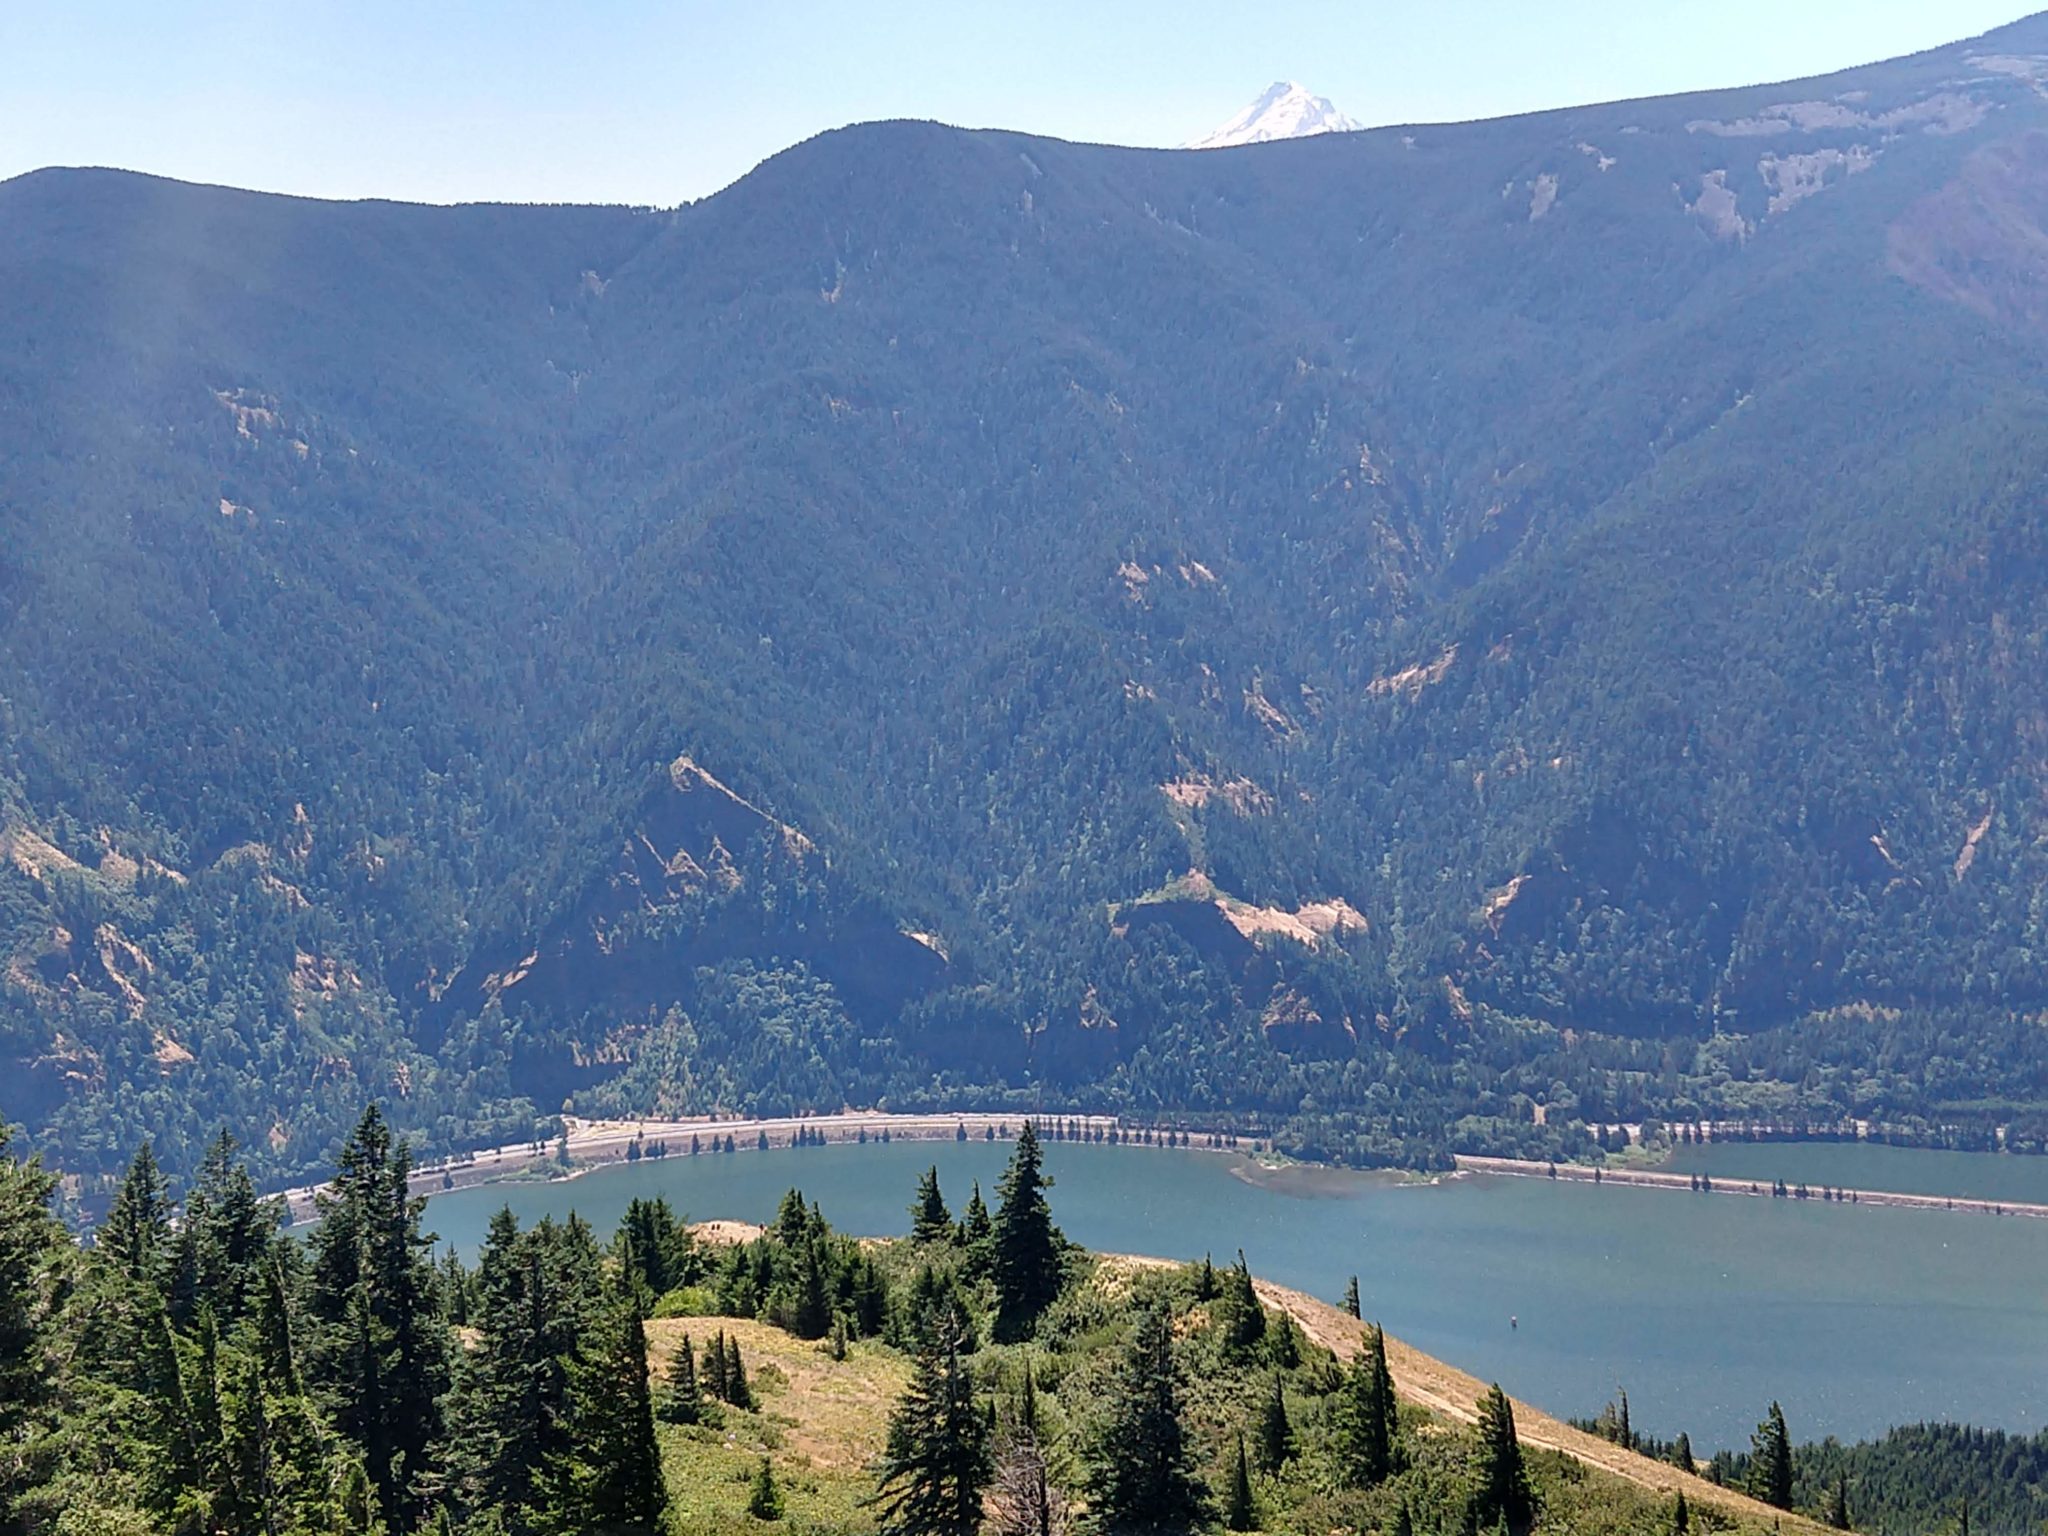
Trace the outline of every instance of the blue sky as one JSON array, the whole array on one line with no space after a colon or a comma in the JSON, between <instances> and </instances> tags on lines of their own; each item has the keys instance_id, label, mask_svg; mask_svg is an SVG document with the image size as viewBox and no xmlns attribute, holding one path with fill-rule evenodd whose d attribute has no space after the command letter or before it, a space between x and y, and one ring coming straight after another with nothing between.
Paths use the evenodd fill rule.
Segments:
<instances>
[{"instance_id":1,"label":"blue sky","mask_svg":"<svg viewBox=\"0 0 2048 1536\"><path fill-rule=\"evenodd\" d=\"M271 0L5 0L0 5L0 178L48 164L109 164L200 180L333 197L674 203L713 192L780 148L845 122L906 115L1109 142L1170 145L1215 127L1277 78L1297 79L1367 124L1460 119L1816 73L1974 35L2031 10L2012 0L1356 0L950 0L946 3L745 0L661 4L623 0Z\"/></svg>"}]
</instances>

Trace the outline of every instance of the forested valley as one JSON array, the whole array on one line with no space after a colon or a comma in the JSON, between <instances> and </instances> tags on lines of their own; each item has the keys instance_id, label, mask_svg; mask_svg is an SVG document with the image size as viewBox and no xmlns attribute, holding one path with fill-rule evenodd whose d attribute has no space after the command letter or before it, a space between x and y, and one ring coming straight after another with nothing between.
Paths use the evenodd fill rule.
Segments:
<instances>
[{"instance_id":1,"label":"forested valley","mask_svg":"<svg viewBox=\"0 0 2048 1536\"><path fill-rule=\"evenodd\" d=\"M1648 1119L1879 1125L1904 1140L2038 1146L2048 1101L2042 797L2048 358L2037 264L2048 22L1815 81L1192 155L913 124L865 124L799 144L713 198L671 209L326 204L100 171L50 169L0 189L0 1114L101 1199L145 1137L181 1190L226 1122L264 1188L327 1168L370 1101L435 1153L549 1135L555 1116L957 1107L1259 1129L1291 1152L1355 1163L1436 1166L1458 1151L1594 1156L1588 1125Z\"/></svg>"}]
</instances>

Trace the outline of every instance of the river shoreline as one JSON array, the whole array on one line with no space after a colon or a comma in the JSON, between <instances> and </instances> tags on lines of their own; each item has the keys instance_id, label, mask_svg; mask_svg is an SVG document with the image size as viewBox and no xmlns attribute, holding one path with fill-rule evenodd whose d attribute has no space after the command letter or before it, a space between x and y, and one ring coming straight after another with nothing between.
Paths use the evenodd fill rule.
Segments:
<instances>
[{"instance_id":1,"label":"river shoreline","mask_svg":"<svg viewBox=\"0 0 2048 1536\"><path fill-rule=\"evenodd\" d=\"M1848 1205L1967 1212L2048 1220L2048 1204L1846 1187L1796 1185L1788 1193L1775 1193L1784 1186L1769 1180L1662 1172L1652 1170L1460 1155L1455 1159L1460 1173L1528 1178L1763 1199L1776 1198L1815 1200Z\"/></svg>"},{"instance_id":2,"label":"river shoreline","mask_svg":"<svg viewBox=\"0 0 2048 1536\"><path fill-rule=\"evenodd\" d=\"M761 1118L708 1116L675 1120L584 1120L564 1116L565 1136L553 1143L522 1142L423 1163L411 1172L410 1193L423 1197L498 1182L561 1182L632 1161L728 1155L720 1144L730 1137L733 1153L778 1147L804 1144L823 1145L885 1141L1009 1141L1027 1120L1035 1123L1046 1141L1070 1139L1165 1147L1169 1136L1184 1138L1175 1150L1255 1151L1269 1144L1256 1137L1165 1127L1130 1128L1114 1116L977 1112L927 1114L847 1110L836 1114ZM313 1220L322 1183L279 1192L293 1226ZM1225 1145L1211 1146L1212 1135Z\"/></svg>"}]
</instances>

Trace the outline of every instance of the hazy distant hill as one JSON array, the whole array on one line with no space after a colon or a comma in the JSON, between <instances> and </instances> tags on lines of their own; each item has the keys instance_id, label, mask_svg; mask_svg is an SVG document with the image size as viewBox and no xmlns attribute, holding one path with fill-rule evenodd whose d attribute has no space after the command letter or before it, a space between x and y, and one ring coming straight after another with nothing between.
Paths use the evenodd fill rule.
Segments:
<instances>
[{"instance_id":1,"label":"hazy distant hill","mask_svg":"<svg viewBox=\"0 0 2048 1536\"><path fill-rule=\"evenodd\" d=\"M273 1167L314 1164L369 1094L442 1143L518 1132L555 1109L987 1099L1290 1116L1306 1145L1356 1156L1421 1156L1447 1145L1566 1145L1580 1116L1759 1111L2000 1122L2048 1100L2048 1058L2024 1020L2042 1005L2048 424L2048 19L1935 53L1785 86L1182 155L889 122L821 136L678 212L317 204L97 172L43 171L0 190L0 1108L77 1165L105 1162L153 1126L176 1161L219 1120L269 1126Z\"/></svg>"}]
</instances>

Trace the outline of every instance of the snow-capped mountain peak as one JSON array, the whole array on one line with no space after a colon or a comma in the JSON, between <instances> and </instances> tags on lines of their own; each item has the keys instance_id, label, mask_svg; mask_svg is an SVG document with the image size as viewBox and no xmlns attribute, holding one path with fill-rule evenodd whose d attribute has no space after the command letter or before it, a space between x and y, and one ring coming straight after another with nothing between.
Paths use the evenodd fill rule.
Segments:
<instances>
[{"instance_id":1,"label":"snow-capped mountain peak","mask_svg":"<svg viewBox=\"0 0 2048 1536\"><path fill-rule=\"evenodd\" d=\"M1327 98L1312 95L1299 83L1284 81L1274 83L1256 101L1208 135L1181 145L1189 149L1209 149L1357 130L1363 125L1337 110Z\"/></svg>"}]
</instances>

